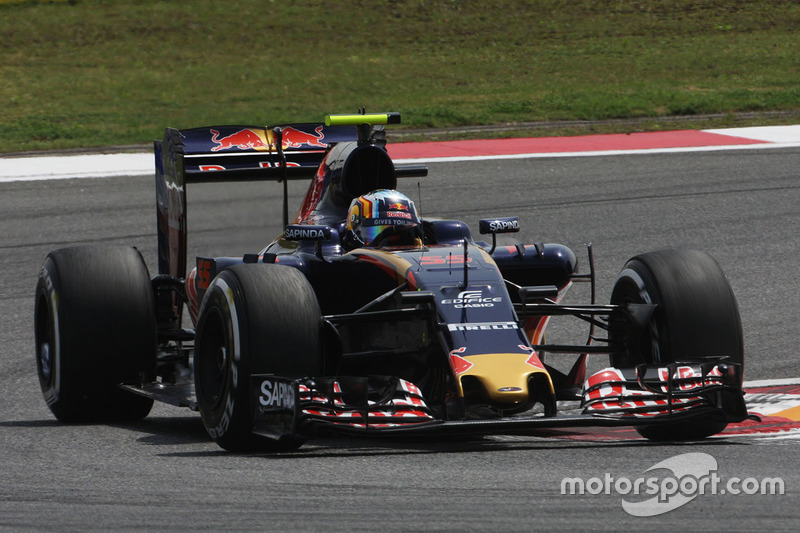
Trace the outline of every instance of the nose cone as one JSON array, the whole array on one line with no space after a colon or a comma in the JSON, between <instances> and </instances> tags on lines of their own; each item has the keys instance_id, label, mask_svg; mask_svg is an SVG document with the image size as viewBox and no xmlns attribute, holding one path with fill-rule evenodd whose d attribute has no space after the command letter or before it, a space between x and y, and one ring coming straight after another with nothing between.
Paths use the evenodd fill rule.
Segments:
<instances>
[{"instance_id":1,"label":"nose cone","mask_svg":"<svg viewBox=\"0 0 800 533\"><path fill-rule=\"evenodd\" d=\"M528 401L532 393L529 389L529 379L532 374L541 373L547 375L547 381L550 385L550 394L554 391L549 375L540 365L539 360L529 353L498 353L494 354L481 354L462 357L472 365L458 374L459 386L464 376L470 376L476 379L481 383L490 402L499 406L518 404Z\"/></svg>"}]
</instances>

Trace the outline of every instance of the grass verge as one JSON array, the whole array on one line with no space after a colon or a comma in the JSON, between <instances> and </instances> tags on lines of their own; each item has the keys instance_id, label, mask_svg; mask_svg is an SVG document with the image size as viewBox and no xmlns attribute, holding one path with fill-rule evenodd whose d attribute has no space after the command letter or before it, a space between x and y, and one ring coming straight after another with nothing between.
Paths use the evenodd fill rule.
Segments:
<instances>
[{"instance_id":1,"label":"grass verge","mask_svg":"<svg viewBox=\"0 0 800 533\"><path fill-rule=\"evenodd\" d=\"M164 126L189 127L210 124L272 124L290 121L317 121L328 112L350 112L358 108L402 111L404 127L415 129L540 122L610 121L599 130L627 131L632 126L614 120L636 118L637 129L659 128L658 117L685 117L691 127L694 117L717 114L730 124L739 113L788 112L782 115L763 114L750 121L773 123L800 111L800 57L797 52L800 3L775 0L676 0L658 3L629 0L448 1L442 0L269 1L243 0L234 3L199 0L184 2L142 0L126 2L73 0L45 2L0 0L0 152L144 143L161 135Z\"/></svg>"}]
</instances>

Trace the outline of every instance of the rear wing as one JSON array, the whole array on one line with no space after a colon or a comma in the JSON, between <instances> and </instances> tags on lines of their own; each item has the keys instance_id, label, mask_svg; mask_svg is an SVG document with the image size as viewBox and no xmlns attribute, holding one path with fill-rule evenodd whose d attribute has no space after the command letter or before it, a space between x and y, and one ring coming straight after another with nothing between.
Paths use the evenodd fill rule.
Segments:
<instances>
[{"instance_id":1,"label":"rear wing","mask_svg":"<svg viewBox=\"0 0 800 533\"><path fill-rule=\"evenodd\" d=\"M168 127L165 133L165 140L161 143L156 142L156 151L168 147L172 153L183 157L183 183L230 181L275 180L308 178L314 174L329 147L340 142L357 141L357 128L345 126L327 126L316 124L291 124L272 128L248 126L221 126L197 128L179 131ZM281 171L284 163L287 171Z\"/></svg>"},{"instance_id":2,"label":"rear wing","mask_svg":"<svg viewBox=\"0 0 800 533\"><path fill-rule=\"evenodd\" d=\"M330 147L338 143L354 142L386 145L382 129L373 131L373 125L400 123L400 113L361 114L353 115L327 115L325 124L311 123L298 123L271 127L251 126L215 126L195 128L186 130L166 129L164 141L155 141L156 171L169 180L170 175L183 184L205 182L278 180L311 178ZM182 157L183 161L180 176L175 175L171 168L176 159Z\"/></svg>"}]
</instances>

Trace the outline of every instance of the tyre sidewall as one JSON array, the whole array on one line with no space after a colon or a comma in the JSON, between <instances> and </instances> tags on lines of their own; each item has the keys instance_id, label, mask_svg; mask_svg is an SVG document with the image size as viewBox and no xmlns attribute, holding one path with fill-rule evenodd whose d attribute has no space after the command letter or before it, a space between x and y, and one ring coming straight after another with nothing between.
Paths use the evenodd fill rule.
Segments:
<instances>
[{"instance_id":1,"label":"tyre sidewall","mask_svg":"<svg viewBox=\"0 0 800 533\"><path fill-rule=\"evenodd\" d=\"M270 442L253 435L250 377L256 374L273 374L291 378L317 374L321 369L320 329L321 317L314 293L304 276L297 270L284 266L260 265L239 265L223 271L213 281L204 297L198 322L194 369L198 407L209 435L221 446L230 451L251 451L269 448ZM226 352L223 357L217 349L223 345Z\"/></svg>"},{"instance_id":2,"label":"tyre sidewall","mask_svg":"<svg viewBox=\"0 0 800 533\"><path fill-rule=\"evenodd\" d=\"M70 422L77 421L132 420L147 416L153 401L122 390L117 385L121 383L137 383L143 374L152 374L155 367L156 331L154 303L149 275L139 252L128 247L77 247L54 251L46 258L37 281L35 307L35 333L37 372L43 395L48 406L59 420ZM49 358L42 357L43 343L49 344Z\"/></svg>"},{"instance_id":3,"label":"tyre sidewall","mask_svg":"<svg viewBox=\"0 0 800 533\"><path fill-rule=\"evenodd\" d=\"M627 353L623 355L619 354L611 357L611 365L620 368L627 368L644 363L652 364L661 362L661 353L668 338L665 331L665 323L658 315L663 312L662 301L656 284L646 266L640 261L635 258L626 263L616 280L611 297L611 304L616 305L631 303L638 304L654 304L658 306L637 343L629 345L630 339L626 339ZM622 336L612 329L611 334L612 344L616 338Z\"/></svg>"},{"instance_id":4,"label":"tyre sidewall","mask_svg":"<svg viewBox=\"0 0 800 533\"><path fill-rule=\"evenodd\" d=\"M68 399L77 395L70 388L78 390L83 389L83 384L69 376L64 376L65 371L70 370L61 366L61 342L59 312L57 305L58 298L56 288L59 284L58 277L58 271L53 260L48 256L41 270L36 288L35 311L35 335L37 371L39 382L45 401L51 409L58 404L59 399Z\"/></svg>"},{"instance_id":5,"label":"tyre sidewall","mask_svg":"<svg viewBox=\"0 0 800 533\"><path fill-rule=\"evenodd\" d=\"M249 434L249 388L243 381L249 374L248 361L243 361L240 330L241 320L245 319L245 310L241 303L241 296L237 299L234 293L242 294L236 277L223 272L214 281L207 291L202 306L202 310L197 326L197 336L195 360L195 383L199 410L208 433L216 441L233 441ZM217 353L211 353L212 343L216 349L222 343L227 352L224 357L224 366L220 368L221 376L211 376L210 368L221 355Z\"/></svg>"}]
</instances>

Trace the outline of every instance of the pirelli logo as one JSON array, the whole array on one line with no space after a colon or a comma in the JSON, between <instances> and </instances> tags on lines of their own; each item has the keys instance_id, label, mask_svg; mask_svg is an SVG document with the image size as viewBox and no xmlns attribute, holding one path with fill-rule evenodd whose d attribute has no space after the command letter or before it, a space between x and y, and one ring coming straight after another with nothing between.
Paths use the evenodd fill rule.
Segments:
<instances>
[{"instance_id":1,"label":"pirelli logo","mask_svg":"<svg viewBox=\"0 0 800 533\"><path fill-rule=\"evenodd\" d=\"M448 324L449 331L482 331L505 330L511 330L519 328L515 322L484 322L481 323Z\"/></svg>"}]
</instances>

